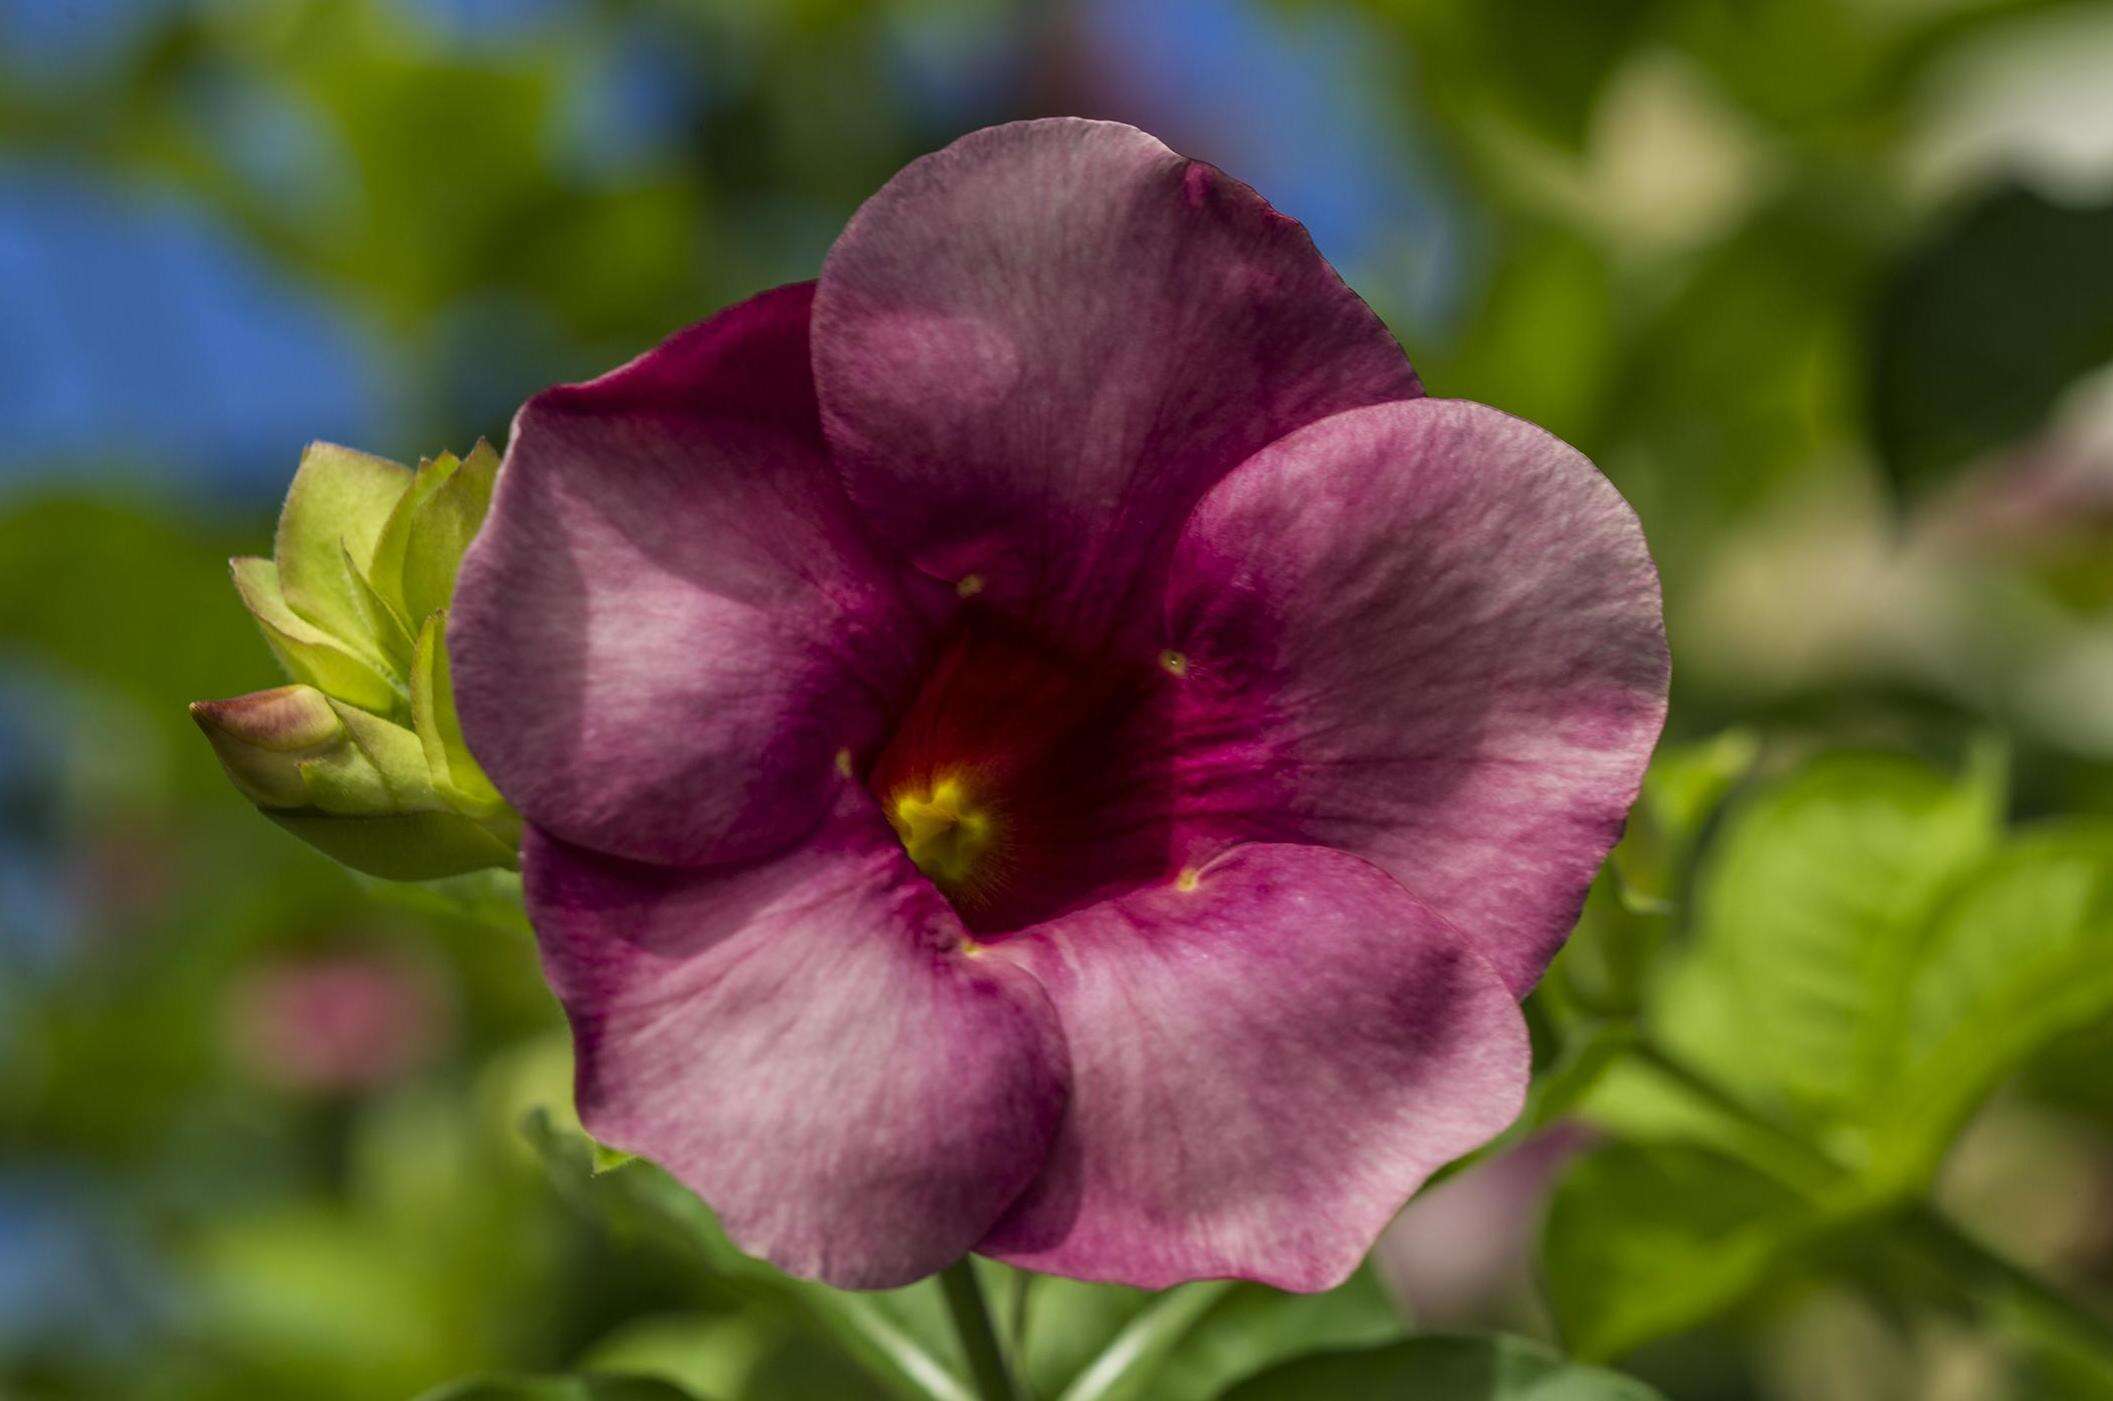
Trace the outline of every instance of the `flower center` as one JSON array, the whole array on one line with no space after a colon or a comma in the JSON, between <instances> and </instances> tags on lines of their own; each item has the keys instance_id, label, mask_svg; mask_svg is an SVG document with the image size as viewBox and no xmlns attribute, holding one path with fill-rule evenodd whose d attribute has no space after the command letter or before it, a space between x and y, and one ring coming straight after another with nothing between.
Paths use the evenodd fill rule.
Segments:
<instances>
[{"instance_id":1,"label":"flower center","mask_svg":"<svg viewBox=\"0 0 2113 1401\"><path fill-rule=\"evenodd\" d=\"M1139 883L1174 878L1167 823L1172 776L1161 717L1166 691L1182 684L1181 672L1148 652L1132 657L1078 656L983 615L968 618L943 647L864 780L915 865L945 894L978 937L1006 934Z\"/></svg>"},{"instance_id":2,"label":"flower center","mask_svg":"<svg viewBox=\"0 0 2113 1401\"><path fill-rule=\"evenodd\" d=\"M913 862L942 889L956 890L966 887L976 873L980 859L990 850L997 832L994 813L974 801L967 783L958 776L947 776L921 791L916 787L900 790L889 800L885 812Z\"/></svg>"}]
</instances>

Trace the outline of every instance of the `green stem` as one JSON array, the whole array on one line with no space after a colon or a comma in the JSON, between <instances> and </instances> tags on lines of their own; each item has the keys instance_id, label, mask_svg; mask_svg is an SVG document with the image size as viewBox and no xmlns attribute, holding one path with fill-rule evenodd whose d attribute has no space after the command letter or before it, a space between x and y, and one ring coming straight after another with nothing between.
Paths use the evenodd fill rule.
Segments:
<instances>
[{"instance_id":1,"label":"green stem","mask_svg":"<svg viewBox=\"0 0 2113 1401\"><path fill-rule=\"evenodd\" d=\"M880 1313L869 1296L794 1280L790 1291L819 1329L833 1338L849 1357L864 1367L889 1394L904 1401L977 1401L949 1367L944 1366Z\"/></svg>"},{"instance_id":2,"label":"green stem","mask_svg":"<svg viewBox=\"0 0 2113 1401\"><path fill-rule=\"evenodd\" d=\"M1183 1337L1235 1286L1231 1280L1193 1282L1161 1293L1125 1327L1065 1391L1059 1401L1103 1401L1140 1394L1143 1384Z\"/></svg>"},{"instance_id":3,"label":"green stem","mask_svg":"<svg viewBox=\"0 0 2113 1401\"><path fill-rule=\"evenodd\" d=\"M982 1401L1019 1401L1019 1393L1001 1349L972 1259L966 1256L942 1272L940 1278L944 1295L969 1365L971 1375Z\"/></svg>"},{"instance_id":4,"label":"green stem","mask_svg":"<svg viewBox=\"0 0 2113 1401\"><path fill-rule=\"evenodd\" d=\"M1903 1224L1923 1255L1964 1286L1985 1308L2008 1302L2046 1326L2108 1359L2113 1359L2113 1322L2074 1300L2035 1273L1963 1232L1928 1201L1918 1199L1908 1204ZM1791 1128L1756 1109L1646 1039L1631 1047L1634 1056L1771 1144L1805 1176L1823 1184L1850 1175L1839 1162Z\"/></svg>"},{"instance_id":5,"label":"green stem","mask_svg":"<svg viewBox=\"0 0 2113 1401\"><path fill-rule=\"evenodd\" d=\"M1763 1140L1785 1161L1786 1166L1794 1164L1796 1176L1824 1183L1840 1179L1847 1172L1833 1158L1792 1127L1760 1111L1645 1038L1639 1037L1629 1048L1630 1054Z\"/></svg>"},{"instance_id":6,"label":"green stem","mask_svg":"<svg viewBox=\"0 0 2113 1401\"><path fill-rule=\"evenodd\" d=\"M1911 1209L1906 1223L1930 1256L1939 1261L1983 1300L2005 1299L2043 1325L2066 1336L2076 1344L2113 1359L2113 1321L2075 1301L2035 1273L1970 1236L1927 1204L1918 1203Z\"/></svg>"},{"instance_id":7,"label":"green stem","mask_svg":"<svg viewBox=\"0 0 2113 1401\"><path fill-rule=\"evenodd\" d=\"M1012 1286L1009 1314L1008 1337L1009 1354L1023 1372L1027 1367L1027 1352L1031 1297L1034 1285L1039 1276L1031 1272L1018 1268L1011 1270Z\"/></svg>"}]
</instances>

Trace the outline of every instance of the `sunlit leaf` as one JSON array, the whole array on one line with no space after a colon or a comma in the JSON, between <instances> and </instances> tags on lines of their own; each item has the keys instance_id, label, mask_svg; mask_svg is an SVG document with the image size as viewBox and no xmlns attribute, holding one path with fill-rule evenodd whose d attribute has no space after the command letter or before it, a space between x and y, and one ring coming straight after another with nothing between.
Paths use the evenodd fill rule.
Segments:
<instances>
[{"instance_id":1,"label":"sunlit leaf","mask_svg":"<svg viewBox=\"0 0 2113 1401\"><path fill-rule=\"evenodd\" d=\"M2029 1056L2061 1034L2089 1025L2113 1011L2113 824L2076 821L2022 835L2005 848L1942 910L1906 985L1894 1074L1874 1106L1878 1126L1873 1139L1889 1167L1911 1182L1927 1177L1974 1105Z\"/></svg>"},{"instance_id":2,"label":"sunlit leaf","mask_svg":"<svg viewBox=\"0 0 2113 1401\"><path fill-rule=\"evenodd\" d=\"M1846 752L1822 757L1758 793L1733 815L1705 858L1696 886L1696 953L1667 991L1664 1031L1693 1059L1762 1100L1816 1114L1853 1113L1885 1094L1899 1039L1900 996L1937 903L1988 853L1996 839L2002 792L1992 759L1954 780L1910 758Z\"/></svg>"},{"instance_id":3,"label":"sunlit leaf","mask_svg":"<svg viewBox=\"0 0 2113 1401\"><path fill-rule=\"evenodd\" d=\"M412 513L402 566L403 599L409 618L420 621L449 605L461 559L488 511L499 462L490 445L480 442L445 479L419 502Z\"/></svg>"},{"instance_id":4,"label":"sunlit leaf","mask_svg":"<svg viewBox=\"0 0 2113 1401\"><path fill-rule=\"evenodd\" d=\"M1542 1256L1547 1295L1565 1341L1581 1357L1604 1359L1621 1355L1642 1342L1692 1326L1740 1300L1765 1281L1800 1244L1820 1234L1829 1222L1805 1197L1741 1162L1694 1145L1616 1143L1578 1160L1557 1186L1544 1229Z\"/></svg>"},{"instance_id":5,"label":"sunlit leaf","mask_svg":"<svg viewBox=\"0 0 2113 1401\"><path fill-rule=\"evenodd\" d=\"M277 568L271 560L243 556L231 561L232 576L239 596L252 615L272 651L293 679L381 715L405 710L405 696L380 662L352 648L295 613L282 595Z\"/></svg>"},{"instance_id":6,"label":"sunlit leaf","mask_svg":"<svg viewBox=\"0 0 2113 1401\"><path fill-rule=\"evenodd\" d=\"M451 806L470 815L489 819L507 813L507 804L469 752L456 711L445 640L445 613L429 614L417 640L411 673L411 708L415 729L433 782Z\"/></svg>"},{"instance_id":7,"label":"sunlit leaf","mask_svg":"<svg viewBox=\"0 0 2113 1401\"><path fill-rule=\"evenodd\" d=\"M369 573L376 589L414 630L422 619L411 612L404 595L403 580L413 525L420 507L461 467L461 460L452 453L444 452L420 462L408 489L399 496L376 541Z\"/></svg>"},{"instance_id":8,"label":"sunlit leaf","mask_svg":"<svg viewBox=\"0 0 2113 1401\"><path fill-rule=\"evenodd\" d=\"M376 543L391 510L413 480L409 470L385 459L326 443L314 443L303 454L280 515L273 551L277 582L286 603L295 614L347 650L375 664L386 666L385 642L372 631L375 621L360 574L371 562Z\"/></svg>"}]
</instances>

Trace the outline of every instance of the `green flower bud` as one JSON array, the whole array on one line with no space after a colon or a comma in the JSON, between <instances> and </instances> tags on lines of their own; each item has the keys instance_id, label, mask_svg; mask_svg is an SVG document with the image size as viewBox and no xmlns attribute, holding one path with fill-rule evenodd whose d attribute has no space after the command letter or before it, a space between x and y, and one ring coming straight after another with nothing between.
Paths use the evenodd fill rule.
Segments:
<instances>
[{"instance_id":1,"label":"green flower bud","mask_svg":"<svg viewBox=\"0 0 2113 1401\"><path fill-rule=\"evenodd\" d=\"M281 825L355 869L394 879L419 880L515 863L520 822L471 757L456 718L445 648L445 613L461 558L488 509L500 460L482 441L465 457L443 454L411 469L377 457L318 442L305 452L281 512L271 557L232 560L235 588L295 685L190 707L236 787Z\"/></svg>"},{"instance_id":2,"label":"green flower bud","mask_svg":"<svg viewBox=\"0 0 2113 1401\"><path fill-rule=\"evenodd\" d=\"M423 880L480 868L513 865L519 825L502 803L480 819L457 810L432 782L422 743L414 733L302 684L222 700L194 702L189 711L213 746L233 784L273 820L344 863L371 874L399 880Z\"/></svg>"}]
</instances>

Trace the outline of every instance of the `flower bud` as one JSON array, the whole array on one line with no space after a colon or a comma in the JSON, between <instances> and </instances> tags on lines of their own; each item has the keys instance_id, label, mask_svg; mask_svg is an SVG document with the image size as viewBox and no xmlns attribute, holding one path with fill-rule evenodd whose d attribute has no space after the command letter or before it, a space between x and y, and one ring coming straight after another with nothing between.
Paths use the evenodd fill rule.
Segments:
<instances>
[{"instance_id":1,"label":"flower bud","mask_svg":"<svg viewBox=\"0 0 2113 1401\"><path fill-rule=\"evenodd\" d=\"M513 863L519 823L503 805L479 819L456 810L432 783L421 742L412 732L304 685L293 685L224 700L196 702L189 708L235 786L276 822L347 865L389 879L420 880Z\"/></svg>"},{"instance_id":2,"label":"flower bud","mask_svg":"<svg viewBox=\"0 0 2113 1401\"><path fill-rule=\"evenodd\" d=\"M291 685L224 700L193 702L188 710L206 736L235 787L262 808L302 807L308 800L308 787L300 765L344 743L346 730L325 696L311 686Z\"/></svg>"},{"instance_id":3,"label":"flower bud","mask_svg":"<svg viewBox=\"0 0 2113 1401\"><path fill-rule=\"evenodd\" d=\"M280 514L272 557L232 560L235 586L294 685L190 708L236 787L277 822L349 866L388 878L415 880L514 863L520 823L469 753L456 719L445 649L445 612L461 557L488 509L500 460L482 441L465 458L443 453L412 470L384 459L319 442L305 452Z\"/></svg>"}]
</instances>

